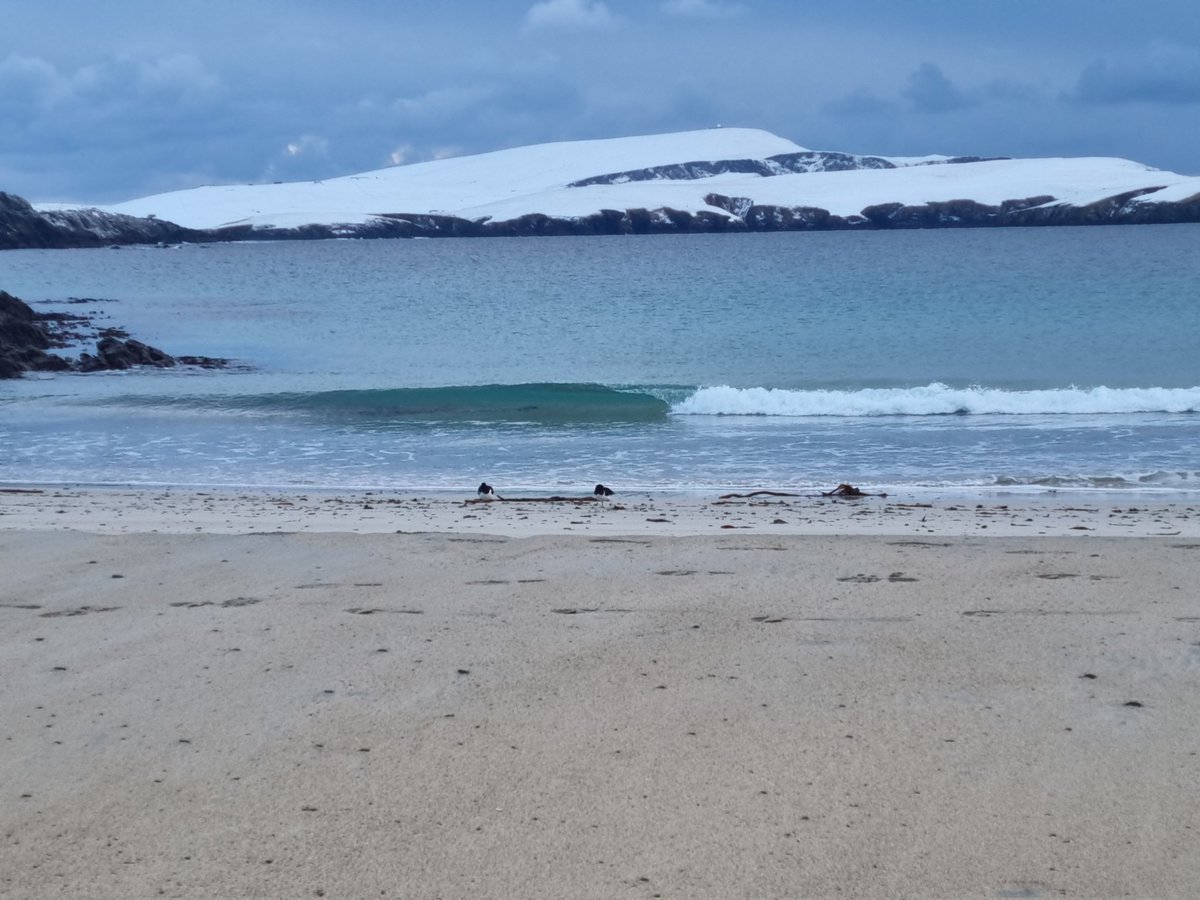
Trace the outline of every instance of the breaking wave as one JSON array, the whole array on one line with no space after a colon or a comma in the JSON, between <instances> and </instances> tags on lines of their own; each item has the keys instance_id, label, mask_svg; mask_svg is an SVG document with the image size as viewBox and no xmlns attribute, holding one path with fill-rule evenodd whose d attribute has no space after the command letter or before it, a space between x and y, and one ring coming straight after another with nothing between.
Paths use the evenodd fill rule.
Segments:
<instances>
[{"instance_id":1,"label":"breaking wave","mask_svg":"<svg viewBox=\"0 0 1200 900\"><path fill-rule=\"evenodd\" d=\"M981 387L953 388L938 382L926 386L909 388L873 388L857 390L795 390L764 388L704 387L671 407L676 415L814 417L823 416L844 417L971 415L1059 415L1161 413L1193 413L1200 409L1200 386L1185 388L1075 388L1016 391Z\"/></svg>"}]
</instances>

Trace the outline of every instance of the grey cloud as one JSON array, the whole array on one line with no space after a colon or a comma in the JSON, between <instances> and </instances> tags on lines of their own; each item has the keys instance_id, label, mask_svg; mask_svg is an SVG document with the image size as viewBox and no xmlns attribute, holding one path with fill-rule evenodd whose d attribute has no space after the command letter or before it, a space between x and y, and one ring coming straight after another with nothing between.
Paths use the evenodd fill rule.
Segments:
<instances>
[{"instance_id":1,"label":"grey cloud","mask_svg":"<svg viewBox=\"0 0 1200 900\"><path fill-rule=\"evenodd\" d=\"M114 59L64 72L40 58L11 56L0 65L0 93L9 112L28 125L52 118L79 117L92 122L101 121L116 114L130 115L146 120L177 119L214 99L219 90L219 79L192 57L176 56L143 60Z\"/></svg>"},{"instance_id":2,"label":"grey cloud","mask_svg":"<svg viewBox=\"0 0 1200 900\"><path fill-rule=\"evenodd\" d=\"M475 85L438 87L417 95L397 98L390 104L390 110L398 120L408 123L432 123L456 121L463 116L473 114L479 107L484 106L496 95L497 88L496 84L473 84Z\"/></svg>"},{"instance_id":3,"label":"grey cloud","mask_svg":"<svg viewBox=\"0 0 1200 900\"><path fill-rule=\"evenodd\" d=\"M918 111L930 113L942 113L957 110L976 105L975 101L954 85L938 66L925 62L911 74L902 94Z\"/></svg>"},{"instance_id":4,"label":"grey cloud","mask_svg":"<svg viewBox=\"0 0 1200 900\"><path fill-rule=\"evenodd\" d=\"M871 117L893 112L895 105L861 88L843 97L823 105L822 110L831 115L842 117Z\"/></svg>"},{"instance_id":5,"label":"grey cloud","mask_svg":"<svg viewBox=\"0 0 1200 900\"><path fill-rule=\"evenodd\" d=\"M127 199L134 195L207 182L249 178L261 168L270 143L256 137L269 128L273 117L260 109L248 109L226 91L219 78L191 56L169 55L160 57L105 59L71 69L56 66L40 58L11 56L0 64L0 111L7 126L0 130L0 158L18 163L24 179L39 186L32 191L19 179L0 188L30 195L30 199L68 199L97 202ZM103 187L97 185L97 173L103 174Z\"/></svg>"},{"instance_id":6,"label":"grey cloud","mask_svg":"<svg viewBox=\"0 0 1200 900\"><path fill-rule=\"evenodd\" d=\"M1079 103L1100 105L1134 103L1177 105L1200 103L1200 50L1159 44L1140 56L1113 61L1101 60L1088 65L1082 72L1069 99Z\"/></svg>"},{"instance_id":7,"label":"grey cloud","mask_svg":"<svg viewBox=\"0 0 1200 900\"><path fill-rule=\"evenodd\" d=\"M51 64L40 58L13 54L0 63L0 107L14 113L19 111L26 115L35 115L47 107L67 90L66 81Z\"/></svg>"},{"instance_id":8,"label":"grey cloud","mask_svg":"<svg viewBox=\"0 0 1200 900\"><path fill-rule=\"evenodd\" d=\"M801 4L791 0L387 0L332 4L308 0L215 1L166 9L159 0L124 0L99 12L83 0L15 0L25 13L5 20L0 39L0 188L38 198L103 202L201 183L323 178L390 165L541 142L684 130L722 124L762 127L811 147L909 155L962 151L983 155L1116 154L1177 171L1196 168L1195 142L1179 123L1181 104L1200 102L1200 4L1193 0L1157 0L1137 13L1106 14L1093 0L1061 0L1056 12L964 3L961 15L945 16L943 0L864 0L857 4Z\"/></svg>"}]
</instances>

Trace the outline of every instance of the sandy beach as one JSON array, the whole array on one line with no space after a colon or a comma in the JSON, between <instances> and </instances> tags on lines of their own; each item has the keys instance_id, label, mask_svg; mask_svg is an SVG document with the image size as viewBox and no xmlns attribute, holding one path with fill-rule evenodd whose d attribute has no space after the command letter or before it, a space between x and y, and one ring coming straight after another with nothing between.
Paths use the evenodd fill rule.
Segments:
<instances>
[{"instance_id":1,"label":"sandy beach","mask_svg":"<svg viewBox=\"0 0 1200 900\"><path fill-rule=\"evenodd\" d=\"M0 897L406 898L1194 897L1200 882L1200 597L1200 504L1114 497L861 498L771 497L472 502L474 498L358 492L217 491L14 486L0 491Z\"/></svg>"}]
</instances>

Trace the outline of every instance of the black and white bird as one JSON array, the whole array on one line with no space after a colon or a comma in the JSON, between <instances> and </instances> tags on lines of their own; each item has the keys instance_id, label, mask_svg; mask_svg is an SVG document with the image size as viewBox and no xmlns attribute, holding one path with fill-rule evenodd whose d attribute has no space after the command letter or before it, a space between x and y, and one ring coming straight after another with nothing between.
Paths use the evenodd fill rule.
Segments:
<instances>
[{"instance_id":1,"label":"black and white bird","mask_svg":"<svg viewBox=\"0 0 1200 900\"><path fill-rule=\"evenodd\" d=\"M597 484L594 489L593 493L596 498L603 500L611 497L614 493L614 491L602 484Z\"/></svg>"},{"instance_id":2,"label":"black and white bird","mask_svg":"<svg viewBox=\"0 0 1200 900\"><path fill-rule=\"evenodd\" d=\"M497 496L493 487L486 482L482 482L477 490L477 495L482 498L493 499Z\"/></svg>"}]
</instances>

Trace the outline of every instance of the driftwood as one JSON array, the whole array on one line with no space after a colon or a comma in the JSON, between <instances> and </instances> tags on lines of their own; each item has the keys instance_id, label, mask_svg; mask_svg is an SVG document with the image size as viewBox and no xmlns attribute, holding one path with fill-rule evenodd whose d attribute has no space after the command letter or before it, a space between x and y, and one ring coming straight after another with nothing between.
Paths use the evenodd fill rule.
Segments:
<instances>
[{"instance_id":1,"label":"driftwood","mask_svg":"<svg viewBox=\"0 0 1200 900\"><path fill-rule=\"evenodd\" d=\"M854 498L872 496L887 497L886 493L873 494L865 492L850 484L842 483L832 490L827 492L819 492L819 496L826 497L850 497ZM732 493L719 496L718 500L739 499L744 499L762 496L795 497L816 496L812 494L805 494L767 490L758 490L745 494Z\"/></svg>"},{"instance_id":2,"label":"driftwood","mask_svg":"<svg viewBox=\"0 0 1200 900\"><path fill-rule=\"evenodd\" d=\"M734 493L722 495L717 499L723 500L730 499L742 499L760 496L800 497L805 495L796 493L767 490L758 490L745 494L740 494Z\"/></svg>"}]
</instances>

